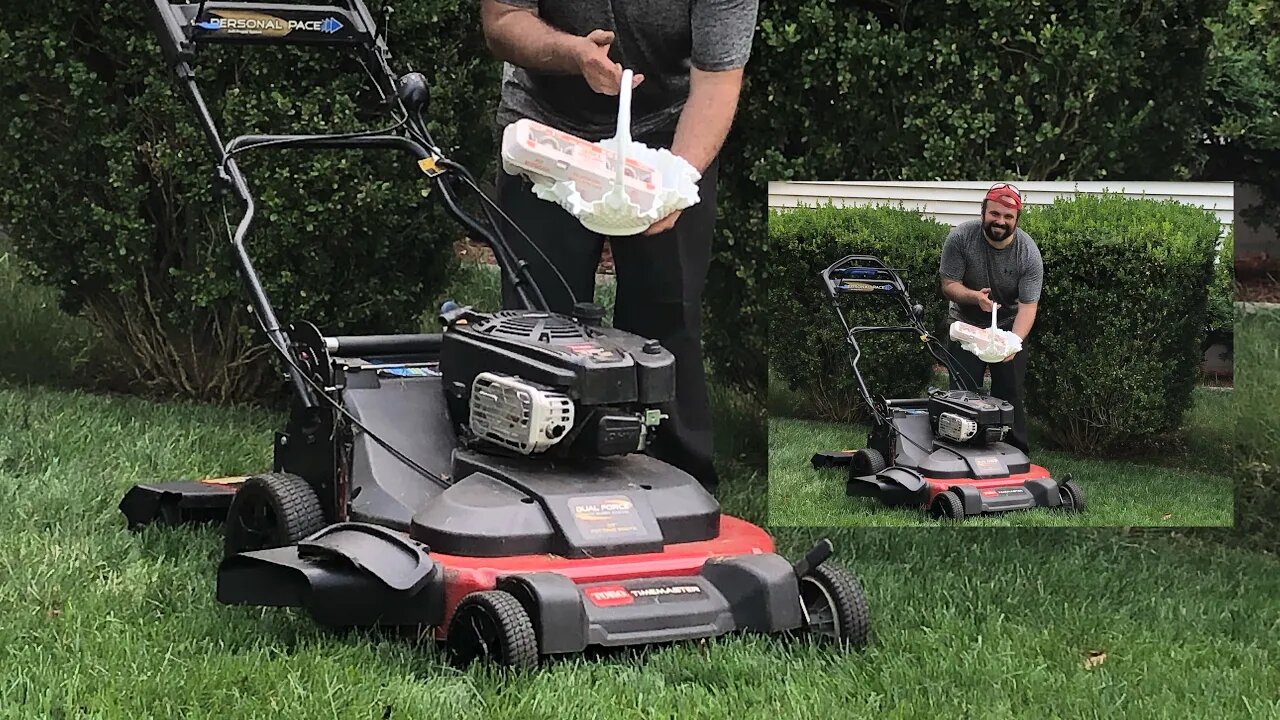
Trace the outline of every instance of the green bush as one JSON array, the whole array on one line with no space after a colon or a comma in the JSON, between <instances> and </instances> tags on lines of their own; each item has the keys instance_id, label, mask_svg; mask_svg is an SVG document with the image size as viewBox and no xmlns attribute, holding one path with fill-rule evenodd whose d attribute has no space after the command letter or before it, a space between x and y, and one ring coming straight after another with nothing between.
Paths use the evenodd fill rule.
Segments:
<instances>
[{"instance_id":1,"label":"green bush","mask_svg":"<svg viewBox=\"0 0 1280 720\"><path fill-rule=\"evenodd\" d=\"M707 350L725 373L743 383L762 387L766 381L764 328L772 311L766 299L765 270L771 262L766 245L765 188L769 180L818 180L1018 178L1032 180L1120 177L1169 180L1187 177L1201 159L1205 57L1211 38L1204 19L1219 15L1225 0L1178 0L1141 6L1117 0L1074 4L997 0L911 2L800 0L784 3L760 3L760 21L738 118L722 155L722 229L708 287Z\"/></svg>"},{"instance_id":2,"label":"green bush","mask_svg":"<svg viewBox=\"0 0 1280 720\"><path fill-rule=\"evenodd\" d=\"M1214 270L1213 283L1210 289L1207 326L1210 330L1231 332L1235 321L1234 296L1234 232L1228 232L1218 251Z\"/></svg>"},{"instance_id":3,"label":"green bush","mask_svg":"<svg viewBox=\"0 0 1280 720\"><path fill-rule=\"evenodd\" d=\"M1262 203L1239 214L1242 221L1249 223L1265 222L1280 228L1280 5L1273 0L1227 0L1224 11L1209 18L1206 24L1212 34L1204 99L1208 142L1202 146L1207 156L1206 176L1256 185L1262 194Z\"/></svg>"},{"instance_id":4,"label":"green bush","mask_svg":"<svg viewBox=\"0 0 1280 720\"><path fill-rule=\"evenodd\" d=\"M1171 201L1158 201L1107 194L1060 198L1050 206L1028 209L1020 225L1035 239L1044 259L1046 280L1031 338L1026 400L1029 414L1042 423L1050 440L1075 451L1115 452L1179 427L1198 377L1220 224L1213 212Z\"/></svg>"},{"instance_id":5,"label":"green bush","mask_svg":"<svg viewBox=\"0 0 1280 720\"><path fill-rule=\"evenodd\" d=\"M217 400L251 397L276 380L232 260L223 211L211 188L214 163L193 111L165 65L147 22L148 3L87 3L53 0L40 3L5 3L0 10L0 173L0 223L9 229L17 252L36 267L38 282L56 288L63 309L92 318L108 334L118 366L154 392ZM451 243L462 234L433 200L423 201L424 179L409 158L384 152L261 151L242 155L242 165L258 201L258 217L247 244L283 322L307 318L327 332L410 330L445 276ZM204 50L195 68L225 141L242 132L331 132L380 127L389 123L360 67L345 53L294 48L215 48ZM491 140L487 106L474 101L474 88L496 88L498 67L485 51L472 2L409 0L397 4L393 37L424 41L396 44L403 54L400 66L421 69L434 83L431 130L465 162L488 161ZM236 202L227 202L233 224L240 214Z\"/></svg>"},{"instance_id":6,"label":"green bush","mask_svg":"<svg viewBox=\"0 0 1280 720\"><path fill-rule=\"evenodd\" d=\"M932 329L943 324L946 306L938 288L938 266L942 244L951 228L912 211L887 206L865 207L828 206L769 212L768 220L772 260L768 293L770 312L770 371L797 393L808 418L847 421L869 418L850 365L849 346L819 276L820 271L847 254L873 254L901 271L915 302L926 306L926 325ZM905 334L865 334L858 338L863 352L858 364L873 396L908 397L918 395L929 382L933 359L916 337ZM844 303L850 324L901 325L904 319L900 305L880 296L859 296L856 303Z\"/></svg>"}]
</instances>

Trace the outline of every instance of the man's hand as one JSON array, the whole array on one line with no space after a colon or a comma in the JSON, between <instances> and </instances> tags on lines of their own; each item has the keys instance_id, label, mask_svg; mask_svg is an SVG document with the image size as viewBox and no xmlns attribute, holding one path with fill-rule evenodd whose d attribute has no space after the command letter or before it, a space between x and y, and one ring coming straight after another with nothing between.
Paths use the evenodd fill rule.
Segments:
<instances>
[{"instance_id":1,"label":"man's hand","mask_svg":"<svg viewBox=\"0 0 1280 720\"><path fill-rule=\"evenodd\" d=\"M1017 350L1016 352L1011 353L1000 362L1004 363L1010 362L1017 354Z\"/></svg>"},{"instance_id":2,"label":"man's hand","mask_svg":"<svg viewBox=\"0 0 1280 720\"><path fill-rule=\"evenodd\" d=\"M649 237L650 236L659 234L673 228L682 211L676 210L652 225L641 234Z\"/></svg>"},{"instance_id":3,"label":"man's hand","mask_svg":"<svg viewBox=\"0 0 1280 720\"><path fill-rule=\"evenodd\" d=\"M993 302L990 298L990 288L983 288L974 292L974 296L980 308L985 312L991 312L994 306Z\"/></svg>"},{"instance_id":4,"label":"man's hand","mask_svg":"<svg viewBox=\"0 0 1280 720\"><path fill-rule=\"evenodd\" d=\"M481 0L481 23L488 48L499 59L517 66L541 72L568 75L581 74L594 91L610 95L618 95L623 68L608 58L608 51L615 38L614 33L601 29L594 30L585 37L562 31L548 24L539 17L536 10L516 7L497 0ZM637 74L633 76L633 87L639 85L644 76Z\"/></svg>"},{"instance_id":5,"label":"man's hand","mask_svg":"<svg viewBox=\"0 0 1280 720\"><path fill-rule=\"evenodd\" d=\"M577 56L577 61L580 72L588 84L595 92L607 95L618 95L620 91L623 68L608 57L609 49L615 37L613 32L600 29L595 29L584 38ZM633 89L641 83L645 77L641 74L634 74L632 80Z\"/></svg>"}]
</instances>

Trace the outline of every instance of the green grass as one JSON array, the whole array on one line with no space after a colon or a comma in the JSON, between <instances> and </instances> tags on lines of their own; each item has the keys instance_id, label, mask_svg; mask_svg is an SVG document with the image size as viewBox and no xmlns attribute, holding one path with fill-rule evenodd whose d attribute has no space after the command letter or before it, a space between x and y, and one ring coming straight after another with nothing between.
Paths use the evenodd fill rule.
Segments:
<instances>
[{"instance_id":1,"label":"green grass","mask_svg":"<svg viewBox=\"0 0 1280 720\"><path fill-rule=\"evenodd\" d=\"M1141 716L1184 717L1188 707L1211 707L1215 717L1271 716L1280 713L1280 650L1273 641L1280 628L1280 560L1219 545L1087 531L1007 530L988 533L841 531L832 534L841 556L860 574L873 607L876 640L869 652L846 656L766 638L738 638L657 648L645 654L570 659L529 674L501 676L486 669L452 670L434 648L370 634L329 635L296 611L221 607L212 595L220 539L213 529L127 531L115 504L133 482L250 470L266 464L274 414L257 409L159 403L9 385L0 393L0 565L0 718L125 718L366 718L915 717L925 715L1008 717L1036 707L1061 717ZM792 554L818 535L789 529L779 536ZM1105 663L1086 671L1084 657L1105 651Z\"/></svg>"},{"instance_id":2,"label":"green grass","mask_svg":"<svg viewBox=\"0 0 1280 720\"><path fill-rule=\"evenodd\" d=\"M274 412L256 407L215 407L93 395L27 384L56 377L75 385L77 348L83 348L88 328L52 310L47 294L25 287L0 260L0 299L0 328L12 342L1 345L0 403L0 613L0 718L411 718L886 717L954 716L1002 718L1034 712L1056 717L1186 717L1193 708L1212 708L1214 717L1279 716L1280 558L1180 536L1134 535L1094 530L833 530L839 558L859 572L872 606L876 642L865 654L848 656L765 638L737 638L556 662L535 673L501 676L481 666L462 673L447 666L435 648L366 633L331 635L295 611L224 607L212 595L221 538L213 528L128 532L115 504L132 483L253 471L269 463L271 433L281 420ZM764 425L752 399L713 385L723 505L730 512L761 521L765 512ZM445 294L482 306L497 294L491 271L469 267ZM778 529L779 546L794 557L824 533L815 529ZM1105 663L1086 670L1083 659L1092 652L1106 652Z\"/></svg>"},{"instance_id":3,"label":"green grass","mask_svg":"<svg viewBox=\"0 0 1280 720\"><path fill-rule=\"evenodd\" d=\"M1193 408L1186 414L1182 433L1149 445L1125 459L1098 459L1036 448L1032 461L1059 475L1070 473L1085 488L1088 510L1083 514L1072 514L1042 509L965 519L965 527L1029 526L1160 527L1229 526L1234 522L1233 455L1235 406L1233 390L1196 388ZM769 523L780 526L932 526L954 522L934 520L918 510L886 507L873 499L845 496L845 473L838 469L813 470L809 458L820 450L854 449L865 446L868 426L797 419L781 415L797 412L800 399L779 380L770 382L769 457ZM945 385L945 375L934 380ZM1038 439L1033 427L1032 444Z\"/></svg>"},{"instance_id":4,"label":"green grass","mask_svg":"<svg viewBox=\"0 0 1280 720\"><path fill-rule=\"evenodd\" d=\"M1236 442L1239 470L1238 522L1247 543L1255 547L1274 549L1280 546L1280 410L1280 308L1241 314L1237 319L1235 364L1238 390L1236 428Z\"/></svg>"},{"instance_id":5,"label":"green grass","mask_svg":"<svg viewBox=\"0 0 1280 720\"><path fill-rule=\"evenodd\" d=\"M1277 418L1280 401L1280 308L1273 310L1248 312L1241 315L1236 322L1236 353L1237 383L1240 393L1237 399L1237 441L1249 460L1280 466L1280 423Z\"/></svg>"}]
</instances>

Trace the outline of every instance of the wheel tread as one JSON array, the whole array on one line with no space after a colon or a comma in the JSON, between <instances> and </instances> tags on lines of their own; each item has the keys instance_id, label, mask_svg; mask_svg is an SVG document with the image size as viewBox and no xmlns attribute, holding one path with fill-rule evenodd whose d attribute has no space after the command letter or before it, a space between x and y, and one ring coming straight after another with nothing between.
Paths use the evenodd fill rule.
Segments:
<instances>
[{"instance_id":1,"label":"wheel tread","mask_svg":"<svg viewBox=\"0 0 1280 720\"><path fill-rule=\"evenodd\" d=\"M810 577L829 591L835 605L834 610L842 635L837 641L841 646L862 649L869 643L870 627L870 618L868 604L860 583L854 574L841 566L825 563L813 569Z\"/></svg>"}]
</instances>

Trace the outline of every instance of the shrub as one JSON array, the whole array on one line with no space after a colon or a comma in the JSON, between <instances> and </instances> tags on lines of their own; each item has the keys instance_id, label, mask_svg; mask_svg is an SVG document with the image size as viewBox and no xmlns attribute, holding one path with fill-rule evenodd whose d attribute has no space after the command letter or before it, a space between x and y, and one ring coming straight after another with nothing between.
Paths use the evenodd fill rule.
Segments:
<instances>
[{"instance_id":1,"label":"shrub","mask_svg":"<svg viewBox=\"0 0 1280 720\"><path fill-rule=\"evenodd\" d=\"M770 259L766 245L765 186L771 180L1067 179L1117 177L1170 180L1187 177L1201 157L1205 57L1211 38L1204 19L1218 14L1225 0L1178 0L1141 7L1116 0L1074 4L995 0L889 3L874 0L800 0L786 3L761 3L759 29L737 120L723 153L721 232L708 286L707 348L714 362L726 375L755 388L765 384L765 318L771 314L764 279Z\"/></svg>"},{"instance_id":2,"label":"shrub","mask_svg":"<svg viewBox=\"0 0 1280 720\"><path fill-rule=\"evenodd\" d=\"M1231 332L1235 321L1234 298L1234 233L1229 231L1217 253L1212 285L1210 289L1207 322L1207 328L1212 331Z\"/></svg>"},{"instance_id":3,"label":"shrub","mask_svg":"<svg viewBox=\"0 0 1280 720\"><path fill-rule=\"evenodd\" d=\"M1207 174L1213 178L1253 184L1260 190L1262 200L1257 206L1240 213L1240 220L1252 224L1263 222L1280 228L1280 5L1272 0L1227 0L1224 11L1208 18L1206 25L1212 33L1204 98L1207 117Z\"/></svg>"},{"instance_id":4,"label":"shrub","mask_svg":"<svg viewBox=\"0 0 1280 720\"><path fill-rule=\"evenodd\" d=\"M839 421L869 418L850 365L849 345L819 277L820 271L847 254L873 254L902 271L915 302L925 305L927 327L942 325L946 306L938 287L938 266L941 249L950 227L914 212L887 206L865 207L828 206L770 212L768 217L772 262L767 295L771 313L769 369L797 393L809 417ZM917 395L928 384L934 359L915 337L905 334L864 335L858 339L863 351L859 364L872 396L899 397ZM849 306L850 323L899 325L904 321L900 307L884 297L868 296Z\"/></svg>"},{"instance_id":5,"label":"shrub","mask_svg":"<svg viewBox=\"0 0 1280 720\"><path fill-rule=\"evenodd\" d=\"M1021 224L1038 244L1044 259L1046 280L1031 341L1026 395L1029 414L1042 422L1050 440L1075 451L1117 452L1153 436L1179 428L1198 377L1219 224L1213 212L1171 201L1134 199L1108 194L1060 198L1050 206L1028 209Z\"/></svg>"},{"instance_id":6,"label":"shrub","mask_svg":"<svg viewBox=\"0 0 1280 720\"><path fill-rule=\"evenodd\" d=\"M214 163L192 110L167 69L145 18L147 3L87 3L53 0L40 3L6 3L0 11L0 121L1 223L9 229L18 252L35 266L38 281L57 289L63 309L91 317L112 339L118 364L153 392L225 401L257 394L274 375L232 260L221 204L210 189ZM382 332L413 329L427 301L445 276L451 242L461 235L435 203L423 201L424 179L408 158L382 153L263 151L242 155L242 165L258 201L258 218L247 243L282 321L310 319L327 332ZM246 132L333 132L387 125L362 70L344 53L294 48L223 48L204 50L196 71L225 139ZM484 50L472 3L410 0L397 4L393 38L431 38L411 46L398 42L403 67L419 67L435 82L431 128L444 145L459 144L457 157L464 162L489 159L490 139L486 106L472 101L475 87L497 87L497 68ZM232 223L240 209L231 203Z\"/></svg>"}]
</instances>

